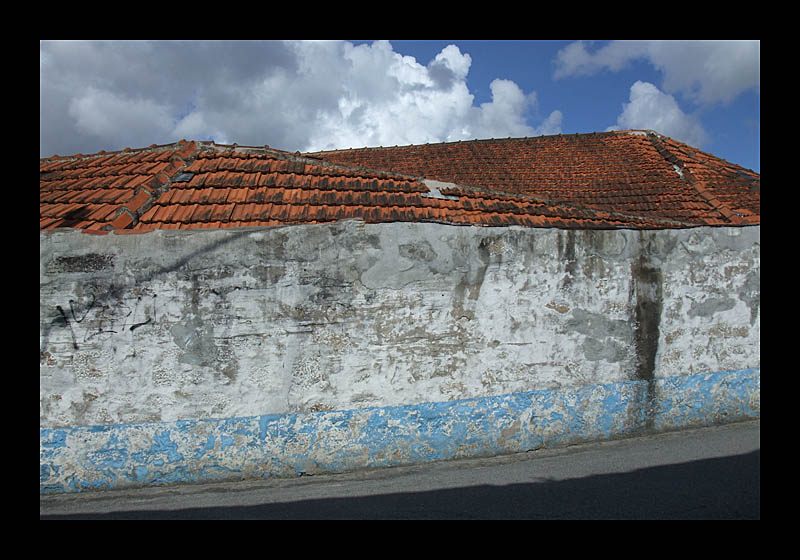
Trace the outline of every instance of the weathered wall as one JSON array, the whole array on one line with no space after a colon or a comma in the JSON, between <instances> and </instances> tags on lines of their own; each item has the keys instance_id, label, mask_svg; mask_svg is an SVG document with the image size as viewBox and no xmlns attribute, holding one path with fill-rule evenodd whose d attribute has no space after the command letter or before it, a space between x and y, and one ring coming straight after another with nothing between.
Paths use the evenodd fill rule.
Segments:
<instances>
[{"instance_id":1,"label":"weathered wall","mask_svg":"<svg viewBox=\"0 0 800 560\"><path fill-rule=\"evenodd\" d=\"M539 229L458 227L432 224L341 222L337 224L211 231L157 231L142 235L91 236L71 231L40 234L40 425L44 450L65 434L47 431L64 427L191 421L305 414L414 406L542 391L566 395L583 387L640 383L653 409L657 383L682 376L760 369L760 227L653 231L572 231ZM757 380L741 396L758 411Z\"/></svg>"}]
</instances>

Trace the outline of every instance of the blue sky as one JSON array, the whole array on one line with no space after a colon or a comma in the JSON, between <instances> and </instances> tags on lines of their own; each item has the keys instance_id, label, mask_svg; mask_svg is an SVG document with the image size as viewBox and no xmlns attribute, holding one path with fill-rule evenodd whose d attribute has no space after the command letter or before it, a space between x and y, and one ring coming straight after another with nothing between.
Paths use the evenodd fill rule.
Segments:
<instances>
[{"instance_id":1,"label":"blue sky","mask_svg":"<svg viewBox=\"0 0 800 560\"><path fill-rule=\"evenodd\" d=\"M301 42L293 41L40 41L40 157L112 150L172 142L181 138L273 147L293 151L464 140L478 138L583 133L632 128L650 128L760 173L760 43L756 41L643 41L354 40Z\"/></svg>"},{"instance_id":2,"label":"blue sky","mask_svg":"<svg viewBox=\"0 0 800 560\"><path fill-rule=\"evenodd\" d=\"M725 90L701 102L686 89L665 89L666 64L647 55L633 56L619 69L600 68L594 73L555 78L559 52L574 44L583 43L589 53L599 53L613 41L558 41L433 40L429 41L390 41L396 50L423 60L431 60L448 45L454 44L471 56L472 63L466 80L477 105L491 100L489 85L496 78L512 80L525 92L536 92L537 103L529 117L532 123L542 120L554 109L562 113L561 133L567 134L604 131L616 124L625 104L630 104L631 88L637 81L654 85L664 95L673 97L678 107L687 117L695 118L704 135L679 138L675 130L658 130L658 114L652 114L652 127L663 133L741 165L760 172L760 47L758 41L668 41L677 48L673 62L678 69L684 56L696 56L706 64L713 64L714 60L707 52L732 50L729 46L745 47L739 55L719 59L720 64L730 64L731 73L742 72L741 84L729 79L732 97L728 98ZM643 114L641 127L648 128L647 117ZM702 75L698 75L693 89L698 89Z\"/></svg>"}]
</instances>

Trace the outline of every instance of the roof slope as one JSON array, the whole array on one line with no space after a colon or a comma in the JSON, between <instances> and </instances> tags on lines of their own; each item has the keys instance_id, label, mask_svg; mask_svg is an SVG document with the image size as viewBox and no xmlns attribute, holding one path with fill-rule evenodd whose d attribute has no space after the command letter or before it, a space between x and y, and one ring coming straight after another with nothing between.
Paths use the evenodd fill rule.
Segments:
<instances>
[{"instance_id":1,"label":"roof slope","mask_svg":"<svg viewBox=\"0 0 800 560\"><path fill-rule=\"evenodd\" d=\"M759 223L759 176L668 139L651 140L637 135L602 134L573 137L550 137L469 142L328 152L302 155L263 147L224 146L208 142L182 142L121 152L40 159L40 229L75 228L91 232L138 232L156 229L216 228L321 223L345 219L360 219L367 222L424 221L458 224L572 228L639 228L643 229ZM624 139L609 147L596 139ZM643 145L648 153L647 159L638 154Z\"/></svg>"},{"instance_id":2,"label":"roof slope","mask_svg":"<svg viewBox=\"0 0 800 560\"><path fill-rule=\"evenodd\" d=\"M40 229L52 229L57 227L105 229L123 229L133 224L141 210L163 191L177 171L183 168L195 149L193 144L183 143L160 148L154 145L142 150L127 149L123 152L111 153L102 152L88 156L80 154L68 157L54 156L48 159L40 159Z\"/></svg>"},{"instance_id":3,"label":"roof slope","mask_svg":"<svg viewBox=\"0 0 800 560\"><path fill-rule=\"evenodd\" d=\"M333 162L384 169L497 191L531 195L556 202L625 213L642 217L669 220L694 225L760 224L760 174L751 171L651 131L632 131L483 140L395 147L367 148L319 152L312 154Z\"/></svg>"}]
</instances>

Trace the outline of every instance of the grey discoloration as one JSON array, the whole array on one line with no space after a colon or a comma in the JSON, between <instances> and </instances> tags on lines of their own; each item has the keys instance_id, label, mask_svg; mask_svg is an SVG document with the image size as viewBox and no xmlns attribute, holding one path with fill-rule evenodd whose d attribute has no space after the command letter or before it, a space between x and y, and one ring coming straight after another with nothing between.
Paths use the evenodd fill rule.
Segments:
<instances>
[{"instance_id":1,"label":"grey discoloration","mask_svg":"<svg viewBox=\"0 0 800 560\"><path fill-rule=\"evenodd\" d=\"M560 287L565 290L570 288L574 280L577 268L576 249L575 242L576 232L572 230L558 233L557 247L559 259L564 261L564 268L565 274L561 280Z\"/></svg>"},{"instance_id":2,"label":"grey discoloration","mask_svg":"<svg viewBox=\"0 0 800 560\"><path fill-rule=\"evenodd\" d=\"M399 245L399 252L400 256L413 260L422 261L432 261L437 257L436 253L428 242L424 240L416 243L408 243Z\"/></svg>"},{"instance_id":3,"label":"grey discoloration","mask_svg":"<svg viewBox=\"0 0 800 560\"><path fill-rule=\"evenodd\" d=\"M49 274L68 273L78 272L85 273L113 269L114 265L114 255L109 254L89 253L88 254L69 256L54 256L46 265L46 269Z\"/></svg>"},{"instance_id":4,"label":"grey discoloration","mask_svg":"<svg viewBox=\"0 0 800 560\"><path fill-rule=\"evenodd\" d=\"M738 294L740 300L744 302L750 308L750 325L753 326L757 320L760 304L760 270L748 270L744 283Z\"/></svg>"},{"instance_id":5,"label":"grey discoloration","mask_svg":"<svg viewBox=\"0 0 800 560\"><path fill-rule=\"evenodd\" d=\"M611 319L607 316L603 314L590 312L582 309L575 309L565 325L568 330L599 338L604 337L613 337L621 339L629 339L633 333L631 323L626 320Z\"/></svg>"},{"instance_id":6,"label":"grey discoloration","mask_svg":"<svg viewBox=\"0 0 800 560\"><path fill-rule=\"evenodd\" d=\"M662 307L662 274L660 269L649 266L646 256L642 256L631 264L631 268L635 299L634 314L634 340L636 349L637 361L636 379L652 379L655 374L656 355L658 348L660 329L659 330Z\"/></svg>"},{"instance_id":7,"label":"grey discoloration","mask_svg":"<svg viewBox=\"0 0 800 560\"><path fill-rule=\"evenodd\" d=\"M632 401L638 405L634 415L642 419L642 429L646 431L652 429L658 396L655 380L660 334L660 326L663 304L663 272L656 263L661 263L670 250L664 251L665 243L647 232L641 234L641 247L639 256L631 264L631 272L634 301L634 342L636 354L636 362L635 379L647 382L639 387L640 394Z\"/></svg>"},{"instance_id":8,"label":"grey discoloration","mask_svg":"<svg viewBox=\"0 0 800 560\"><path fill-rule=\"evenodd\" d=\"M690 317L707 317L720 312L729 310L734 308L736 304L736 300L729 297L719 297L717 298L710 298L702 302L692 302L688 313Z\"/></svg>"},{"instance_id":9,"label":"grey discoloration","mask_svg":"<svg viewBox=\"0 0 800 560\"><path fill-rule=\"evenodd\" d=\"M625 360L628 356L628 349L618 342L612 339L605 339L603 340L587 337L583 344L583 352L586 359L592 361L604 360L610 362L619 362Z\"/></svg>"},{"instance_id":10,"label":"grey discoloration","mask_svg":"<svg viewBox=\"0 0 800 560\"><path fill-rule=\"evenodd\" d=\"M142 235L89 236L76 232L43 232L40 237L40 416L41 426L209 418L415 404L601 383L614 383L759 366L760 240L758 228L702 228L673 231L568 231L543 229L459 227L434 224L370 224L348 221L335 224L208 231L157 231ZM655 393L643 392L640 410L646 412Z\"/></svg>"}]
</instances>

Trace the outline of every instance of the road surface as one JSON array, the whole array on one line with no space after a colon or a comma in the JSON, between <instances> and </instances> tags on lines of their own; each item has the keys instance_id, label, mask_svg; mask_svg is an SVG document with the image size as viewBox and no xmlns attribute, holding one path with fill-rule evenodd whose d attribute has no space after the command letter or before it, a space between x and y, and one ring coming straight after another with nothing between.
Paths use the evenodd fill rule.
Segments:
<instances>
[{"instance_id":1,"label":"road surface","mask_svg":"<svg viewBox=\"0 0 800 560\"><path fill-rule=\"evenodd\" d=\"M40 519L223 519L658 519L760 519L760 419L728 425L481 459L469 459L432 464L295 478L40 496Z\"/></svg>"}]
</instances>

